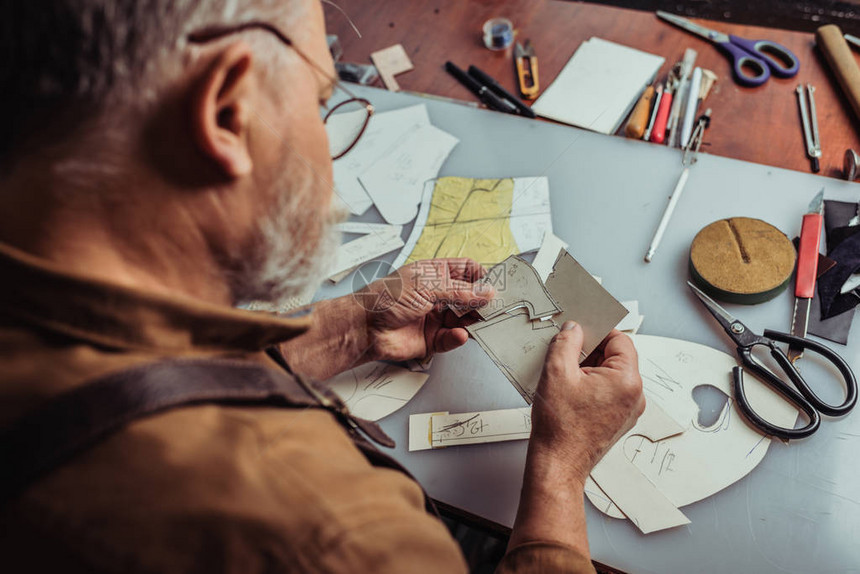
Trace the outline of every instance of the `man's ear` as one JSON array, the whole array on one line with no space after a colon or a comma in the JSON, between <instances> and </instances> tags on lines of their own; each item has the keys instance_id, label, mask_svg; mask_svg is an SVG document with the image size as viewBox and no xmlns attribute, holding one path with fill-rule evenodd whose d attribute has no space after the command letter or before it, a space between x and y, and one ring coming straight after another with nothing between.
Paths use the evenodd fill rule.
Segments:
<instances>
[{"instance_id":1,"label":"man's ear","mask_svg":"<svg viewBox=\"0 0 860 574\"><path fill-rule=\"evenodd\" d=\"M201 152L216 164L228 178L238 178L251 172L253 166L248 143L248 133L252 104L257 88L252 69L253 60L251 50L246 44L239 42L231 45L223 50L210 65L196 87L192 101L191 120L195 140Z\"/></svg>"}]
</instances>

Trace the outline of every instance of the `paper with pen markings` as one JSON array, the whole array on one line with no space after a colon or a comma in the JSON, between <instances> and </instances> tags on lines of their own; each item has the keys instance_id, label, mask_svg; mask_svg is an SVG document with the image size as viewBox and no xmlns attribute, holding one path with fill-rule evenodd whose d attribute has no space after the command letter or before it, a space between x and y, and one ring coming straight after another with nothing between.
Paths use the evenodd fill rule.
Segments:
<instances>
[{"instance_id":1,"label":"paper with pen markings","mask_svg":"<svg viewBox=\"0 0 860 574\"><path fill-rule=\"evenodd\" d=\"M425 105L421 104L373 115L357 144L344 156L333 163L333 172L336 195L349 211L357 215L364 213L373 203L370 197L358 179L361 174L389 152L402 137L416 127L431 124ZM342 142L346 138L353 137L355 119L349 117L349 113L341 114L336 113L327 120L326 129L330 142Z\"/></svg>"},{"instance_id":2,"label":"paper with pen markings","mask_svg":"<svg viewBox=\"0 0 860 574\"><path fill-rule=\"evenodd\" d=\"M341 398L355 416L372 421L377 421L404 406L421 388L429 377L426 373L412 371L396 365L380 362L369 362L330 378L324 384Z\"/></svg>"},{"instance_id":3,"label":"paper with pen markings","mask_svg":"<svg viewBox=\"0 0 860 574\"><path fill-rule=\"evenodd\" d=\"M531 407L456 414L436 414L431 416L431 446L434 448L515 440L527 440L531 432Z\"/></svg>"}]
</instances>

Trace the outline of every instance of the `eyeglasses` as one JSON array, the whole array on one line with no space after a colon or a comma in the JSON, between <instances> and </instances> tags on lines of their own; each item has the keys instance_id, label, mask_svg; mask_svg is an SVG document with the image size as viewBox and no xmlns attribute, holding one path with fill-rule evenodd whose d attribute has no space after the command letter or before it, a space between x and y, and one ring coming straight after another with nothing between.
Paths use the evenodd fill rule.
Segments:
<instances>
[{"instance_id":1,"label":"eyeglasses","mask_svg":"<svg viewBox=\"0 0 860 574\"><path fill-rule=\"evenodd\" d=\"M323 119L329 138L330 152L333 160L340 159L353 149L366 130L375 108L367 99L357 97L339 81L295 46L293 42L274 25L261 21L250 21L233 26L216 26L208 27L188 35L188 41L195 44L200 44L216 40L226 36L252 29L261 29L271 33L287 46L291 48L309 65L330 81L332 86L342 90L348 97L327 111Z\"/></svg>"}]
</instances>

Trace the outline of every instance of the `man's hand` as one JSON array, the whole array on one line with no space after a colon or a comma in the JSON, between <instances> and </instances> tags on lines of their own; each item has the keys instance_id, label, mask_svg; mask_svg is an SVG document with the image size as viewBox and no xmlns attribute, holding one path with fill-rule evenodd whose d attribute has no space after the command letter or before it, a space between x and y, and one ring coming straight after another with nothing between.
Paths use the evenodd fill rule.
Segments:
<instances>
[{"instance_id":1,"label":"man's hand","mask_svg":"<svg viewBox=\"0 0 860 574\"><path fill-rule=\"evenodd\" d=\"M487 303L492 295L492 289L483 283L473 284L486 273L480 264L468 258L422 260L401 268L389 276L369 285L354 295L367 312L367 339L370 346L369 358L375 360L402 360L426 358L434 353L450 351L464 344L468 339L468 334L464 327L472 321L462 319L447 308L447 303L454 303L467 310L479 308Z\"/></svg>"},{"instance_id":2,"label":"man's hand","mask_svg":"<svg viewBox=\"0 0 860 574\"><path fill-rule=\"evenodd\" d=\"M520 506L508 548L530 541L554 542L571 546L587 556L588 546L583 497L585 480L593 467L619 438L631 428L645 407L636 351L630 338L616 330L611 332L598 349L596 365L580 367L578 363L583 339L582 327L568 321L550 345L541 379L534 400L532 414L532 430Z\"/></svg>"},{"instance_id":3,"label":"man's hand","mask_svg":"<svg viewBox=\"0 0 860 574\"><path fill-rule=\"evenodd\" d=\"M531 448L542 451L564 463L582 483L593 467L616 441L632 427L645 408L645 404L636 351L630 338L614 329L598 347L598 365L580 367L578 363L584 335L580 326L568 321L550 345L541 379L535 397L532 416Z\"/></svg>"},{"instance_id":4,"label":"man's hand","mask_svg":"<svg viewBox=\"0 0 860 574\"><path fill-rule=\"evenodd\" d=\"M468 310L485 305L492 295L492 290L476 292L474 281L485 275L482 266L469 258L420 261L407 266L353 294L315 304L312 326L307 332L281 345L281 350L294 370L300 373L321 380L372 360L406 360L416 358L423 359L437 352L449 351L465 343L469 335L463 327L472 322L465 317L460 318L447 308L446 302L454 302Z\"/></svg>"}]
</instances>

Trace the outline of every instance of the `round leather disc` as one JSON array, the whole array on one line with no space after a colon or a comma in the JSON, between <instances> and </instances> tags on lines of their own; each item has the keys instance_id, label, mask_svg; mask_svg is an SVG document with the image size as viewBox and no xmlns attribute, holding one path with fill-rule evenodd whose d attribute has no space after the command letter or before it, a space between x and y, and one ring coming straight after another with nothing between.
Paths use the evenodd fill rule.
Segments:
<instances>
[{"instance_id":1,"label":"round leather disc","mask_svg":"<svg viewBox=\"0 0 860 574\"><path fill-rule=\"evenodd\" d=\"M694 238L690 253L690 270L693 281L704 291L716 299L727 302L743 304L756 304L772 299L786 288L795 270L796 251L791 241L777 228L761 220L743 217L736 217L717 221L703 228Z\"/></svg>"}]
</instances>

